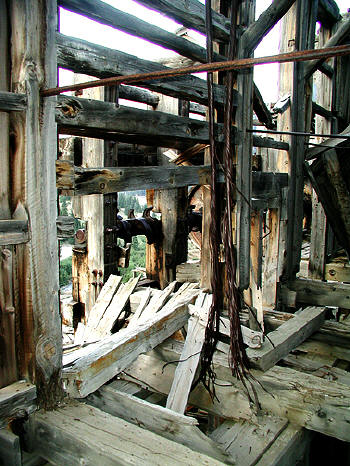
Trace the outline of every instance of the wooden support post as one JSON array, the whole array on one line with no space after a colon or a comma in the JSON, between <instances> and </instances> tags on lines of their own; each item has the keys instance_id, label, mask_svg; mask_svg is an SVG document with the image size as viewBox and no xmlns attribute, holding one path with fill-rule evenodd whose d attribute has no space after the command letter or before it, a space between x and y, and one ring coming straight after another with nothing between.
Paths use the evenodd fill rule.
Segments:
<instances>
[{"instance_id":1,"label":"wooden support post","mask_svg":"<svg viewBox=\"0 0 350 466\"><path fill-rule=\"evenodd\" d=\"M55 98L40 99L40 89L57 84L57 69L55 45L55 34L57 18L57 6L54 0L41 0L37 2L15 0L10 3L10 10L12 37L12 73L12 91L27 94L27 109L25 113L15 111L11 116L14 138L12 160L12 205L22 204L30 217L31 241L25 245L16 248L16 269L17 279L15 306L21 308L21 339L22 345L19 352L21 362L20 373L36 382L39 404L48 408L55 406L62 394L60 373L61 369L62 345L61 324L58 301L58 259L56 223L57 197L54 166L57 150L57 136L55 120Z\"/></svg>"}]
</instances>

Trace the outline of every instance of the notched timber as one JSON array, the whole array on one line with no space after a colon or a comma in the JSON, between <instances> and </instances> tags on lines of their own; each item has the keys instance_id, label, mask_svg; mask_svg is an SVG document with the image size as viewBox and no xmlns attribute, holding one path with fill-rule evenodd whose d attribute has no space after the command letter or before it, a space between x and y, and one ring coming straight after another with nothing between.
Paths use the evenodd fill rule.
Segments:
<instances>
[{"instance_id":1,"label":"notched timber","mask_svg":"<svg viewBox=\"0 0 350 466\"><path fill-rule=\"evenodd\" d=\"M126 142L137 143L154 146L154 145L175 148L181 147L186 143L191 144L208 142L208 123L204 121L164 113L164 112L144 110L121 106L117 107L113 103L63 96L59 96L56 111L56 120L61 134L68 134ZM219 142L223 140L222 125L218 124L216 128L217 138Z\"/></svg>"}]
</instances>

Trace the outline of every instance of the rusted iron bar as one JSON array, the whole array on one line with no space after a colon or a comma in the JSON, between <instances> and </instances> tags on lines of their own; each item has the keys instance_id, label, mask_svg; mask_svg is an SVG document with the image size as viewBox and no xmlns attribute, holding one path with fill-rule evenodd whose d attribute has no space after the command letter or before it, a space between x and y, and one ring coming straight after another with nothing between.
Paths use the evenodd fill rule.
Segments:
<instances>
[{"instance_id":1,"label":"rusted iron bar","mask_svg":"<svg viewBox=\"0 0 350 466\"><path fill-rule=\"evenodd\" d=\"M41 91L41 95L45 97L57 95L64 92L73 91L102 86L109 86L128 83L136 83L147 80L160 79L175 77L193 73L235 70L247 68L257 65L273 63L279 63L310 60L350 54L350 45L346 45L338 46L321 49L297 51L270 56L253 58L248 58L218 62L195 65L187 67L125 76L119 76L66 86L46 89Z\"/></svg>"},{"instance_id":2,"label":"rusted iron bar","mask_svg":"<svg viewBox=\"0 0 350 466\"><path fill-rule=\"evenodd\" d=\"M280 135L288 135L299 136L306 137L304 136L315 137L322 137L333 138L346 139L350 139L350 136L338 134L328 134L310 133L306 132L284 131L264 130L252 129L248 129L245 131L253 133L266 133Z\"/></svg>"}]
</instances>

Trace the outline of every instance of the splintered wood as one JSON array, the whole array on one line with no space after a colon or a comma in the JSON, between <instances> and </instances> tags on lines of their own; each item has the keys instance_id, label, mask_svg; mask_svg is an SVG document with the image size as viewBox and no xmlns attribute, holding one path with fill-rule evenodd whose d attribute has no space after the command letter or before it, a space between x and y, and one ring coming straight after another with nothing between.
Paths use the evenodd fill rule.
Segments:
<instances>
[{"instance_id":1,"label":"splintered wood","mask_svg":"<svg viewBox=\"0 0 350 466\"><path fill-rule=\"evenodd\" d=\"M130 280L120 292L115 290L121 282L111 277L108 290L104 292L96 304L99 314L87 328L89 332L86 337L93 341L96 337L103 338L93 345L82 348L63 356L63 378L66 390L72 397L83 397L94 391L121 371L135 360L139 354L149 351L185 325L188 319L188 304L192 303L200 291L195 284L184 283L179 290L170 297L175 285L171 284L145 307L142 312L137 311L136 322L132 319L129 326L112 335L110 333L115 321L123 310L129 296L136 285L137 279ZM100 324L103 331L98 330ZM111 301L111 294L114 296Z\"/></svg>"}]
</instances>

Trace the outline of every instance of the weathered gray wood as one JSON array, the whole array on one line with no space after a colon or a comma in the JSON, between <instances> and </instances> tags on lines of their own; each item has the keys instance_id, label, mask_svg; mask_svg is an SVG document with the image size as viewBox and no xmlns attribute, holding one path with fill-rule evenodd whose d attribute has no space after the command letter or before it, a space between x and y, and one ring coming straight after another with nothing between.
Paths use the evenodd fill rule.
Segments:
<instances>
[{"instance_id":1,"label":"weathered gray wood","mask_svg":"<svg viewBox=\"0 0 350 466\"><path fill-rule=\"evenodd\" d=\"M76 360L63 369L63 376L66 392L75 397L83 397L94 391L134 361L140 353L150 350L183 326L188 319L187 304L195 298L200 290L192 290L186 296L172 304L170 308L165 308L157 313L146 322L142 322L138 325L131 328L126 328L96 344L89 354L83 351L83 356L79 358L79 350L76 351Z\"/></svg>"},{"instance_id":2,"label":"weathered gray wood","mask_svg":"<svg viewBox=\"0 0 350 466\"><path fill-rule=\"evenodd\" d=\"M322 116L327 119L330 119L334 117L334 115L332 111L328 110L322 106L315 102L312 102L312 112L315 114ZM319 133L321 132L316 129L315 133Z\"/></svg>"},{"instance_id":3,"label":"weathered gray wood","mask_svg":"<svg viewBox=\"0 0 350 466\"><path fill-rule=\"evenodd\" d=\"M58 65L78 73L83 73L100 78L105 78L120 75L124 75L168 69L164 65L141 59L135 56L75 38L65 36L61 34L57 34L57 51ZM191 75L182 77L163 80L158 80L141 82L137 83L148 89L171 96L194 101L203 104L207 104L208 95L206 82L199 78ZM224 86L215 85L215 102L219 103L223 105L225 97ZM237 93L235 97L237 100Z\"/></svg>"},{"instance_id":4,"label":"weathered gray wood","mask_svg":"<svg viewBox=\"0 0 350 466\"><path fill-rule=\"evenodd\" d=\"M203 33L206 33L205 17L205 6L197 0L139 0L137 2L168 16L183 25L192 29L195 29ZM212 9L212 14L213 36L216 40L227 42L229 38L229 20L223 15Z\"/></svg>"},{"instance_id":5,"label":"weathered gray wood","mask_svg":"<svg viewBox=\"0 0 350 466\"><path fill-rule=\"evenodd\" d=\"M308 149L305 154L305 158L306 160L310 160L315 158L319 156L328 150L336 148L338 145L348 140L349 139L333 138L329 138L320 143L321 147L316 146ZM345 130L340 133L339 134L339 135L343 135L349 137L350 135L350 124Z\"/></svg>"},{"instance_id":6,"label":"weathered gray wood","mask_svg":"<svg viewBox=\"0 0 350 466\"><path fill-rule=\"evenodd\" d=\"M142 428L103 412L96 408L81 403L77 404L71 403L52 411L39 411L30 417L28 429L30 442L38 453L47 460L56 464L67 464L77 466L83 462L87 465L102 464L107 466L144 464L145 465L162 465L191 464L218 465L223 463L168 440Z\"/></svg>"},{"instance_id":7,"label":"weathered gray wood","mask_svg":"<svg viewBox=\"0 0 350 466\"><path fill-rule=\"evenodd\" d=\"M253 108L256 115L260 123L262 123L266 128L271 129L275 129L276 125L272 118L272 114L267 107L259 90L255 85L253 96Z\"/></svg>"},{"instance_id":8,"label":"weathered gray wood","mask_svg":"<svg viewBox=\"0 0 350 466\"><path fill-rule=\"evenodd\" d=\"M146 321L159 311L162 310L161 309L169 299L170 296L173 292L176 285L176 280L175 282L170 283L167 287L158 294L153 296L145 307L139 315L138 311L134 316L133 321L130 323L133 325L137 324L141 321Z\"/></svg>"},{"instance_id":9,"label":"weathered gray wood","mask_svg":"<svg viewBox=\"0 0 350 466\"><path fill-rule=\"evenodd\" d=\"M188 323L188 327L187 334L183 350L181 354L180 361L176 368L174 378L167 400L166 407L178 413L183 414L186 408L188 398L195 375L200 358L200 354L204 343L205 332L208 321L209 312L213 297L202 292L197 298L195 306L189 305L190 317Z\"/></svg>"},{"instance_id":10,"label":"weathered gray wood","mask_svg":"<svg viewBox=\"0 0 350 466\"><path fill-rule=\"evenodd\" d=\"M12 64L16 63L11 72L12 91L27 94L27 108L24 116L19 112L11 112L15 166L12 178L11 192L13 203L22 202L30 219L31 241L23 246L18 256L18 305L21 310L22 334L23 344L21 350L21 373L36 381L38 389L38 399L41 406L53 407L62 395L60 376L62 352L62 336L58 297L59 282L58 263L58 246L56 226L57 208L57 190L55 186L55 169L53 164L57 157L57 134L55 122L55 98L41 98L40 93L41 89L57 85L57 68L55 46L55 37L57 6L55 0L35 2L18 0L10 2L12 29L19 32L12 35L11 51L12 55Z\"/></svg>"},{"instance_id":11,"label":"weathered gray wood","mask_svg":"<svg viewBox=\"0 0 350 466\"><path fill-rule=\"evenodd\" d=\"M9 418L21 417L27 413L33 412L36 408L36 387L33 385L22 380L0 389L0 428L7 424Z\"/></svg>"},{"instance_id":12,"label":"weathered gray wood","mask_svg":"<svg viewBox=\"0 0 350 466\"><path fill-rule=\"evenodd\" d=\"M27 102L27 98L25 94L18 94L4 91L0 91L0 111L22 111L26 109Z\"/></svg>"},{"instance_id":13,"label":"weathered gray wood","mask_svg":"<svg viewBox=\"0 0 350 466\"><path fill-rule=\"evenodd\" d=\"M266 451L274 442L287 426L289 420L275 417L269 415L258 416L257 423L250 423L247 421L241 423L229 421L222 423L210 436L213 440L217 442L229 456L234 464L242 466L252 466L256 464Z\"/></svg>"},{"instance_id":14,"label":"weathered gray wood","mask_svg":"<svg viewBox=\"0 0 350 466\"><path fill-rule=\"evenodd\" d=\"M350 29L350 18L347 18L342 22L337 30L328 41L324 44L323 48L335 46L341 44L344 39L348 36ZM304 78L306 79L310 77L319 67L323 63L323 59L318 60L308 61L305 66L304 73Z\"/></svg>"},{"instance_id":15,"label":"weathered gray wood","mask_svg":"<svg viewBox=\"0 0 350 466\"><path fill-rule=\"evenodd\" d=\"M74 228L74 217L66 216L58 216L56 220L57 230L57 236L58 240L75 237L73 236L75 235Z\"/></svg>"},{"instance_id":16,"label":"weathered gray wood","mask_svg":"<svg viewBox=\"0 0 350 466\"><path fill-rule=\"evenodd\" d=\"M325 265L325 280L335 281L342 282L350 283L350 266L348 263L344 262L345 263L339 262L332 262Z\"/></svg>"},{"instance_id":17,"label":"weathered gray wood","mask_svg":"<svg viewBox=\"0 0 350 466\"><path fill-rule=\"evenodd\" d=\"M279 417L286 417L291 422L305 427L346 441L350 440L349 413L350 400L348 387L336 381L327 380L321 377L304 373L288 368L276 366L264 373L252 370L253 375L262 385L254 384L262 409ZM248 419L252 422L255 418L252 410L249 415L249 404L243 388L237 380L233 378L227 360L227 355L215 354L214 359L214 369L217 375L216 393L220 402L212 401L203 387L198 386L191 394L189 402L194 405L227 419ZM136 362L124 371L127 375L133 376L133 381L139 380L143 386L165 393L169 392L174 372L174 368L172 364L165 367L163 372L164 362L154 357L141 355ZM180 347L175 353L181 353L181 344L177 342ZM174 360L173 353L170 360ZM227 382L233 385L228 387Z\"/></svg>"},{"instance_id":18,"label":"weathered gray wood","mask_svg":"<svg viewBox=\"0 0 350 466\"><path fill-rule=\"evenodd\" d=\"M273 27L286 13L294 2L296 0L281 0L278 2L274 2L261 14L259 18L248 27L243 34L241 38L245 48L248 53L254 50L264 37Z\"/></svg>"},{"instance_id":19,"label":"weathered gray wood","mask_svg":"<svg viewBox=\"0 0 350 466\"><path fill-rule=\"evenodd\" d=\"M96 392L88 396L86 400L88 404L92 405L110 414L155 433L163 437L188 447L193 450L217 459L224 462L228 459L218 448L215 443L202 433L197 426L198 421L193 418L179 414L168 409L137 398L131 395L119 391L114 388L112 384L103 386Z\"/></svg>"},{"instance_id":20,"label":"weathered gray wood","mask_svg":"<svg viewBox=\"0 0 350 466\"><path fill-rule=\"evenodd\" d=\"M281 293L282 302L287 300L288 291L296 292L297 294L296 298L298 302L318 306L335 306L350 309L350 285L324 282L317 280L311 280L299 278L289 283L287 287L282 286Z\"/></svg>"},{"instance_id":21,"label":"weathered gray wood","mask_svg":"<svg viewBox=\"0 0 350 466\"><path fill-rule=\"evenodd\" d=\"M253 146L258 147L272 148L282 150L288 151L290 146L289 145L289 144L283 141L277 141L272 138L266 137L262 137L254 135L253 136Z\"/></svg>"},{"instance_id":22,"label":"weathered gray wood","mask_svg":"<svg viewBox=\"0 0 350 466\"><path fill-rule=\"evenodd\" d=\"M182 55L194 60L206 62L206 53L204 48L186 39L169 32L159 27L150 24L134 16L117 9L99 0L85 0L83 3L78 0L60 0L60 5L76 13L81 14L99 22L118 29L135 36L140 37L168 49L173 50Z\"/></svg>"},{"instance_id":23,"label":"weathered gray wood","mask_svg":"<svg viewBox=\"0 0 350 466\"><path fill-rule=\"evenodd\" d=\"M29 240L28 221L24 220L0 220L0 245L22 244L28 242Z\"/></svg>"},{"instance_id":24,"label":"weathered gray wood","mask_svg":"<svg viewBox=\"0 0 350 466\"><path fill-rule=\"evenodd\" d=\"M83 341L89 342L94 341L94 335L97 327L107 308L110 304L115 294L118 290L121 284L122 278L123 277L112 275L111 274L107 281L103 287L90 313L85 329L83 337Z\"/></svg>"},{"instance_id":25,"label":"weathered gray wood","mask_svg":"<svg viewBox=\"0 0 350 466\"><path fill-rule=\"evenodd\" d=\"M197 262L188 262L177 265L176 270L176 280L180 282L198 282L199 284L200 278L200 268L201 266L199 261L195 261Z\"/></svg>"},{"instance_id":26,"label":"weathered gray wood","mask_svg":"<svg viewBox=\"0 0 350 466\"><path fill-rule=\"evenodd\" d=\"M241 324L241 328L243 340L244 343L251 348L261 348L262 344L262 339L263 337L262 332L255 331ZM222 340L229 342L230 336L230 324L229 319L224 317L220 317L220 324L219 333L227 338Z\"/></svg>"},{"instance_id":27,"label":"weathered gray wood","mask_svg":"<svg viewBox=\"0 0 350 466\"><path fill-rule=\"evenodd\" d=\"M56 120L59 126L59 132L63 134L70 134L134 143L138 143L168 147L181 147L181 143L206 143L208 139L208 122L167 114L162 112L143 110L121 106L117 107L112 103L65 96L58 96L59 104L56 111ZM222 125L218 125L218 141L222 140Z\"/></svg>"},{"instance_id":28,"label":"weathered gray wood","mask_svg":"<svg viewBox=\"0 0 350 466\"><path fill-rule=\"evenodd\" d=\"M318 0L318 19L323 25L328 27L332 26L341 19L339 8L337 4L334 0Z\"/></svg>"},{"instance_id":29,"label":"weathered gray wood","mask_svg":"<svg viewBox=\"0 0 350 466\"><path fill-rule=\"evenodd\" d=\"M292 424L289 424L283 432L278 436L270 447L256 464L256 466L294 466L297 464L303 464L304 460L308 461L307 456L306 456L309 452L309 448L312 437L312 433L308 430Z\"/></svg>"},{"instance_id":30,"label":"weathered gray wood","mask_svg":"<svg viewBox=\"0 0 350 466\"><path fill-rule=\"evenodd\" d=\"M0 460L2 465L11 466L22 466L21 451L19 437L13 433L9 430L5 429L0 429Z\"/></svg>"},{"instance_id":31,"label":"weathered gray wood","mask_svg":"<svg viewBox=\"0 0 350 466\"><path fill-rule=\"evenodd\" d=\"M263 346L259 349L247 348L247 354L252 366L265 371L274 366L279 360L288 355L289 352L295 348L313 333L320 328L324 321L326 308L306 307L302 312L286 322L276 330L269 333L269 339L265 339Z\"/></svg>"},{"instance_id":32,"label":"weathered gray wood","mask_svg":"<svg viewBox=\"0 0 350 466\"><path fill-rule=\"evenodd\" d=\"M120 85L118 89L119 94L119 98L139 102L144 103L153 107L157 106L159 102L159 97L151 92L145 89L139 88L134 86L124 85Z\"/></svg>"}]
</instances>

